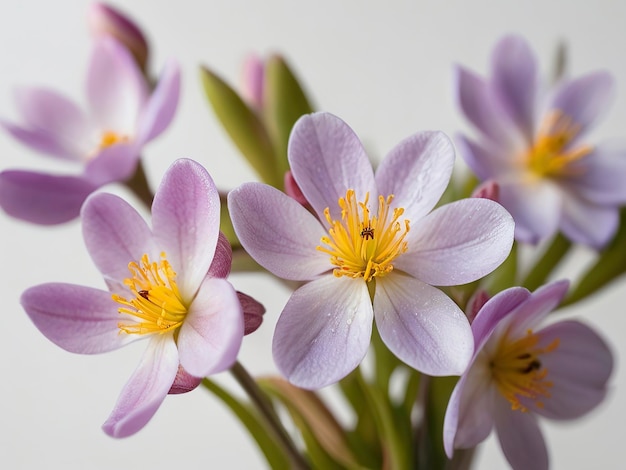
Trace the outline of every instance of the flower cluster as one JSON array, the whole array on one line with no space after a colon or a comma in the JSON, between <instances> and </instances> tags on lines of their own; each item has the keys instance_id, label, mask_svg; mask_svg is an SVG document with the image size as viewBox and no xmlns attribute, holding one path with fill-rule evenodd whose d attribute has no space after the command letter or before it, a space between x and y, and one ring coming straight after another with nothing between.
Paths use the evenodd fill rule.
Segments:
<instances>
[{"instance_id":1,"label":"flower cluster","mask_svg":"<svg viewBox=\"0 0 626 470\"><path fill-rule=\"evenodd\" d=\"M89 15L94 44L86 82L87 110L49 89L20 89L16 95L21 122L0 121L5 133L41 154L77 163L77 174L60 175L31 170L6 170L0 173L0 205L10 216L43 226L80 219L85 246L104 279L105 289L53 282L31 287L21 294L21 306L41 333L64 350L81 354L104 353L145 338L147 349L102 428L112 437L129 437L147 424L168 394L187 393L201 386L221 399L244 422L272 468L424 468L454 468L464 451L476 447L495 429L505 456L513 469L549 468L548 451L536 418L574 419L594 409L605 398L614 363L612 352L600 334L578 320L544 321L553 311L590 295L626 271L626 266L615 266L614 254L626 250L622 209L626 204L626 151L588 143L583 136L608 104L614 81L606 71L558 82L544 98L534 55L523 38L507 36L495 46L492 76L485 80L462 66L455 68L457 105L480 133L478 141L460 135L456 141L473 174L459 183L453 143L442 131L417 131L394 146L375 169L359 137L342 119L328 112L314 112L300 83L282 57L248 59L242 96L205 66L201 75L208 100L231 138L263 182L247 182L229 191L220 189L200 162L189 159L175 159L152 194L140 160L144 146L168 128L177 108L181 81L178 63L169 60L157 81L147 71L148 42L137 24L108 5L94 4ZM238 291L227 278L232 270L265 271L294 289L277 320L271 349L280 377L255 378L236 360L245 336L259 328L266 310L258 300ZM563 256L577 243L595 248L599 254L571 289L569 279L548 282ZM317 390L335 386L354 415L354 424L341 424ZM149 222L124 199L99 189L116 182L126 184L150 210ZM250 398L252 408L208 376L229 370ZM521 244L533 255L528 271L516 262ZM283 420L291 419L303 439L291 436ZM404 376L400 400L391 378ZM277 414L274 406L283 404L290 417ZM552 243L546 251L534 250L538 242Z\"/></svg>"}]
</instances>

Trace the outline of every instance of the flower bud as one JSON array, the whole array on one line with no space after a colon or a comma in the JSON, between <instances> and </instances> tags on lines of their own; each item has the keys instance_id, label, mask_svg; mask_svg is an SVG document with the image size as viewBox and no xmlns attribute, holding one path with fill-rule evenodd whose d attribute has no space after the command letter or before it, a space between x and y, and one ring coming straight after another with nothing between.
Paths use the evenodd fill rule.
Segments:
<instances>
[{"instance_id":1,"label":"flower bud","mask_svg":"<svg viewBox=\"0 0 626 470\"><path fill-rule=\"evenodd\" d=\"M132 21L118 10L110 6L103 3L93 3L89 9L88 14L88 22L89 28L92 34L97 37L104 36L111 36L117 40L122 44L130 51L141 70L145 71L148 59L149 47L144 35L139 27Z\"/></svg>"},{"instance_id":2,"label":"flower bud","mask_svg":"<svg viewBox=\"0 0 626 470\"><path fill-rule=\"evenodd\" d=\"M241 93L246 102L254 109L258 111L262 110L263 105L264 83L264 79L265 67L264 62L257 54L249 54L246 58L243 64L243 68L241 82Z\"/></svg>"}]
</instances>

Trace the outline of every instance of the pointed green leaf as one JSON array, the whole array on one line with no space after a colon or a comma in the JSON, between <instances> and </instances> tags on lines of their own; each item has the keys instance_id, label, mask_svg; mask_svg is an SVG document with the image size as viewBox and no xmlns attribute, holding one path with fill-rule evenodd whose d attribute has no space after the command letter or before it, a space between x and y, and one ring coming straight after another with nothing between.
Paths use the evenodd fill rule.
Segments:
<instances>
[{"instance_id":1,"label":"pointed green leaf","mask_svg":"<svg viewBox=\"0 0 626 470\"><path fill-rule=\"evenodd\" d=\"M272 56L267 60L265 72L264 118L268 129L272 137L274 145L277 151L279 167L283 175L289 168L287 157L287 145L291 130L296 121L303 115L311 113L313 109L302 87L284 59L279 56Z\"/></svg>"},{"instance_id":2,"label":"pointed green leaf","mask_svg":"<svg viewBox=\"0 0 626 470\"><path fill-rule=\"evenodd\" d=\"M275 151L269 136L263 124L257 115L241 98L232 88L213 72L202 66L201 71L202 82L207 97L215 113L232 140L263 181L276 187L282 188L284 172L278 169Z\"/></svg>"}]
</instances>

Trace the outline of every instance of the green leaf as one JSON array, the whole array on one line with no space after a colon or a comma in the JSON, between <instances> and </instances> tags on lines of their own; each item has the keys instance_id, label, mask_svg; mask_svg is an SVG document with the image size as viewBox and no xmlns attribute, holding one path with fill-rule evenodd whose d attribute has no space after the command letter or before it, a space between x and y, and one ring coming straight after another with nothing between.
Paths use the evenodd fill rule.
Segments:
<instances>
[{"instance_id":1,"label":"green leaf","mask_svg":"<svg viewBox=\"0 0 626 470\"><path fill-rule=\"evenodd\" d=\"M210 391L226 405L227 405L249 432L264 455L271 468L275 470L288 470L290 466L289 460L285 455L282 450L271 437L263 423L250 406L241 403L224 389L214 382L205 378L202 382L203 386Z\"/></svg>"},{"instance_id":2,"label":"green leaf","mask_svg":"<svg viewBox=\"0 0 626 470\"><path fill-rule=\"evenodd\" d=\"M214 73L205 67L201 67L201 77L205 93L215 113L232 140L263 181L281 190L283 186L284 171L279 170L276 154L270 138L261 120L257 115L230 86Z\"/></svg>"},{"instance_id":3,"label":"green leaf","mask_svg":"<svg viewBox=\"0 0 626 470\"><path fill-rule=\"evenodd\" d=\"M313 109L302 87L286 62L282 57L276 55L269 58L266 63L265 74L264 103L264 114L265 122L273 140L278 156L278 167L282 175L289 169L287 158L287 145L291 130L296 121L303 115L311 113Z\"/></svg>"},{"instance_id":4,"label":"green leaf","mask_svg":"<svg viewBox=\"0 0 626 470\"><path fill-rule=\"evenodd\" d=\"M283 379L275 377L268 377L257 380L262 389L285 405L296 425L300 430L307 446L309 456L314 464L315 468L344 468L355 469L360 467L356 458L350 450L345 432L316 393L296 387Z\"/></svg>"},{"instance_id":5,"label":"green leaf","mask_svg":"<svg viewBox=\"0 0 626 470\"><path fill-rule=\"evenodd\" d=\"M571 247L572 243L559 232L543 253L542 257L540 258L530 271L521 285L532 291L544 284L552 272L559 264L563 258L569 251Z\"/></svg>"}]
</instances>

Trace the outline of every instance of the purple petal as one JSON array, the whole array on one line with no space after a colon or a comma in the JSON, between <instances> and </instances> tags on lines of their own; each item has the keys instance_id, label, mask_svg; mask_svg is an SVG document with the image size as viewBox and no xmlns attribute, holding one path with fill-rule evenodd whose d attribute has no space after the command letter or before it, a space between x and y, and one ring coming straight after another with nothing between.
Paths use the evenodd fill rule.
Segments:
<instances>
[{"instance_id":1,"label":"purple petal","mask_svg":"<svg viewBox=\"0 0 626 470\"><path fill-rule=\"evenodd\" d=\"M563 215L560 226L564 234L572 241L600 249L608 243L617 230L619 223L619 207L615 207L596 205L576 196L575 193L570 193L564 198L563 205Z\"/></svg>"},{"instance_id":2,"label":"purple petal","mask_svg":"<svg viewBox=\"0 0 626 470\"><path fill-rule=\"evenodd\" d=\"M175 114L179 100L180 90L180 69L178 65L175 61L168 61L157 84L139 118L139 128L137 134L137 140L141 145L153 139L164 131L170 124Z\"/></svg>"},{"instance_id":3,"label":"purple petal","mask_svg":"<svg viewBox=\"0 0 626 470\"><path fill-rule=\"evenodd\" d=\"M244 293L237 291L237 295L243 311L244 319L244 335L251 334L259 328L263 320L263 316L266 311L265 307L259 302L252 297Z\"/></svg>"},{"instance_id":4,"label":"purple petal","mask_svg":"<svg viewBox=\"0 0 626 470\"><path fill-rule=\"evenodd\" d=\"M506 458L514 470L532 469L537 470L547 470L549 466L548 454L542 434L533 413L525 413L518 410L511 410L511 405L507 400L500 396L494 401L495 408L494 421L501 446Z\"/></svg>"},{"instance_id":5,"label":"purple petal","mask_svg":"<svg viewBox=\"0 0 626 470\"><path fill-rule=\"evenodd\" d=\"M403 207L405 211L404 216L411 221L417 221L430 212L440 198L449 183L454 163L454 149L449 138L441 132L422 132L405 139L392 150L382 162L376 173L376 182L381 195L386 196L394 194L394 207Z\"/></svg>"},{"instance_id":6,"label":"purple petal","mask_svg":"<svg viewBox=\"0 0 626 470\"><path fill-rule=\"evenodd\" d=\"M152 337L139 365L125 386L111 414L103 426L103 430L110 436L118 438L130 436L143 428L152 417L162 403L175 379L179 365L177 348L172 335L157 335Z\"/></svg>"},{"instance_id":7,"label":"purple petal","mask_svg":"<svg viewBox=\"0 0 626 470\"><path fill-rule=\"evenodd\" d=\"M14 138L24 145L28 147L36 152L59 158L66 160L76 161L78 157L54 136L40 130L33 130L22 127L0 119L0 126Z\"/></svg>"},{"instance_id":8,"label":"purple petal","mask_svg":"<svg viewBox=\"0 0 626 470\"><path fill-rule=\"evenodd\" d=\"M496 180L500 187L500 202L511 214L515 222L515 238L522 242L535 244L554 235L557 231L561 216L563 200L561 190L552 183L544 179L520 179L514 181Z\"/></svg>"},{"instance_id":9,"label":"purple petal","mask_svg":"<svg viewBox=\"0 0 626 470\"><path fill-rule=\"evenodd\" d=\"M516 36L507 36L497 44L492 57L493 76L491 86L514 123L519 127L529 143L533 140L534 130L535 103L538 79L536 61L532 51L524 39Z\"/></svg>"},{"instance_id":10,"label":"purple petal","mask_svg":"<svg viewBox=\"0 0 626 470\"><path fill-rule=\"evenodd\" d=\"M179 159L169 167L155 195L152 210L153 232L159 246L165 251L167 258L178 275L176 281L183 297L187 299L191 299L207 274L215 254L219 234L220 214L219 194L209 174L200 164L188 159Z\"/></svg>"},{"instance_id":11,"label":"purple petal","mask_svg":"<svg viewBox=\"0 0 626 470\"><path fill-rule=\"evenodd\" d=\"M273 354L276 364L283 375L296 386L309 389L317 389L336 382L344 377L357 367L365 355L371 339L372 323L372 306L366 285L363 281L344 277L338 278L328 275L301 287L293 293L278 320L273 341Z\"/></svg>"},{"instance_id":12,"label":"purple petal","mask_svg":"<svg viewBox=\"0 0 626 470\"><path fill-rule=\"evenodd\" d=\"M232 248L226 236L220 231L218 237L215 253L207 274L208 276L218 278L226 278L230 273L232 265Z\"/></svg>"},{"instance_id":13,"label":"purple petal","mask_svg":"<svg viewBox=\"0 0 626 470\"><path fill-rule=\"evenodd\" d=\"M560 111L572 119L574 123L581 126L581 133L588 131L589 129L609 107L613 100L614 94L614 81L612 76L607 72L594 72L565 83L559 88L554 97L551 108Z\"/></svg>"},{"instance_id":14,"label":"purple petal","mask_svg":"<svg viewBox=\"0 0 626 470\"><path fill-rule=\"evenodd\" d=\"M408 276L391 274L376 280L376 292L374 298L374 312L377 326L383 341L396 356L412 367L427 374L436 376L451 375L460 375L466 368L473 352L473 342L469 322L463 313L453 301L441 291Z\"/></svg>"},{"instance_id":15,"label":"purple petal","mask_svg":"<svg viewBox=\"0 0 626 470\"><path fill-rule=\"evenodd\" d=\"M82 110L69 100L56 92L47 89L27 88L20 88L15 92L16 105L26 125L32 132L52 139L67 157L78 160L83 159L92 149L90 140L93 136L94 127Z\"/></svg>"},{"instance_id":16,"label":"purple petal","mask_svg":"<svg viewBox=\"0 0 626 470\"><path fill-rule=\"evenodd\" d=\"M0 172L0 206L11 216L37 224L48 225L59 224L72 220L79 216L81 206L89 194L96 190L97 186L80 177L70 176L56 176L47 174L15 170Z\"/></svg>"},{"instance_id":17,"label":"purple petal","mask_svg":"<svg viewBox=\"0 0 626 470\"><path fill-rule=\"evenodd\" d=\"M98 193L89 198L85 203L82 210L82 225L83 235L89 254L111 288L116 291L123 280L131 276L127 265L131 262L139 262L142 256L147 253L152 261L158 261L160 253L154 243L151 232L146 223L136 210L123 200L115 195L104 193Z\"/></svg>"},{"instance_id":18,"label":"purple petal","mask_svg":"<svg viewBox=\"0 0 626 470\"><path fill-rule=\"evenodd\" d=\"M143 76L129 51L111 37L99 38L95 43L87 76L87 96L94 119L98 122L98 127L104 131L112 131L129 135L135 135L138 118L148 96L147 85Z\"/></svg>"},{"instance_id":19,"label":"purple petal","mask_svg":"<svg viewBox=\"0 0 626 470\"><path fill-rule=\"evenodd\" d=\"M546 347L558 340L558 346L554 350L541 356L542 364L548 372L546 379L554 385L549 389L551 397L542 400L543 407L533 407L534 411L544 416L555 419L570 419L579 417L591 410L603 400L606 394L607 383L613 370L613 360L611 352L602 338L590 328L576 321L563 321L551 325L537 333L540 339L538 347Z\"/></svg>"},{"instance_id":20,"label":"purple petal","mask_svg":"<svg viewBox=\"0 0 626 470\"><path fill-rule=\"evenodd\" d=\"M193 390L199 386L203 379L199 377L195 377L191 375L179 364L179 365L175 379L168 392L168 394L180 394L187 393Z\"/></svg>"},{"instance_id":21,"label":"purple petal","mask_svg":"<svg viewBox=\"0 0 626 470\"><path fill-rule=\"evenodd\" d=\"M498 204L486 199L465 199L448 204L437 209L412 227L407 238L408 251L397 259L394 265L424 282L434 285L456 285L468 283L480 278L491 272L504 261L510 252L513 240L514 223L509 213Z\"/></svg>"},{"instance_id":22,"label":"purple petal","mask_svg":"<svg viewBox=\"0 0 626 470\"><path fill-rule=\"evenodd\" d=\"M572 192L594 203L601 205L623 205L626 201L626 164L626 148L605 145L594 147L592 153L578 163L569 167L572 174L565 182Z\"/></svg>"},{"instance_id":23,"label":"purple petal","mask_svg":"<svg viewBox=\"0 0 626 470\"><path fill-rule=\"evenodd\" d=\"M464 114L477 129L487 136L489 140L507 148L518 136L513 135L514 131L503 118L504 111L501 104L497 99L484 79L461 66L456 66L454 72L456 99L461 110Z\"/></svg>"},{"instance_id":24,"label":"purple petal","mask_svg":"<svg viewBox=\"0 0 626 470\"><path fill-rule=\"evenodd\" d=\"M507 316L516 308L524 302L528 300L531 295L529 291L520 287L513 287L500 292L486 302L476 316L471 326L474 338L475 352L478 353L489 338L491 334L502 319Z\"/></svg>"},{"instance_id":25,"label":"purple petal","mask_svg":"<svg viewBox=\"0 0 626 470\"><path fill-rule=\"evenodd\" d=\"M121 182L129 179L136 170L140 155L140 149L134 141L129 143L119 143L100 149L88 162L85 169L85 177L95 184L102 185L114 182Z\"/></svg>"},{"instance_id":26,"label":"purple petal","mask_svg":"<svg viewBox=\"0 0 626 470\"><path fill-rule=\"evenodd\" d=\"M95 354L114 350L138 338L121 333L118 324L121 318L117 311L119 305L112 298L109 292L82 286L58 283L50 283L33 287L25 291L21 297L21 304L37 328L53 343L70 352L82 354Z\"/></svg>"},{"instance_id":27,"label":"purple petal","mask_svg":"<svg viewBox=\"0 0 626 470\"><path fill-rule=\"evenodd\" d=\"M454 448L470 448L475 446L486 438L493 428L493 417L492 404L497 392L486 375L484 368L473 365L457 384L449 401L444 420L444 446L447 454L451 459Z\"/></svg>"},{"instance_id":28,"label":"purple petal","mask_svg":"<svg viewBox=\"0 0 626 470\"><path fill-rule=\"evenodd\" d=\"M177 340L181 364L188 373L197 377L202 377L222 371L232 366L236 359L244 334L244 319L241 305L234 289L228 281L217 278L206 278L199 289L182 326Z\"/></svg>"},{"instance_id":29,"label":"purple petal","mask_svg":"<svg viewBox=\"0 0 626 470\"><path fill-rule=\"evenodd\" d=\"M248 253L262 266L279 277L292 280L310 280L331 269L330 256L315 249L321 244L321 237L327 235L320 222L295 200L272 187L257 183L247 183L230 192L228 196L228 208L237 236Z\"/></svg>"},{"instance_id":30,"label":"purple petal","mask_svg":"<svg viewBox=\"0 0 626 470\"><path fill-rule=\"evenodd\" d=\"M512 162L511 161L515 151L507 147L493 148L487 148L485 145L479 144L461 135L457 135L455 141L460 154L470 168L482 182L506 173L510 170Z\"/></svg>"},{"instance_id":31,"label":"purple petal","mask_svg":"<svg viewBox=\"0 0 626 470\"><path fill-rule=\"evenodd\" d=\"M241 81L241 93L245 100L255 109L262 110L264 100L263 100L265 80L265 62L256 54L253 53L246 56L243 65Z\"/></svg>"},{"instance_id":32,"label":"purple petal","mask_svg":"<svg viewBox=\"0 0 626 470\"><path fill-rule=\"evenodd\" d=\"M543 286L532 292L529 298L515 310L508 319L508 331L511 338L523 337L527 334L528 330L534 330L539 323L552 311L558 306L566 294L569 287L569 281L565 280L559 280Z\"/></svg>"},{"instance_id":33,"label":"purple petal","mask_svg":"<svg viewBox=\"0 0 626 470\"><path fill-rule=\"evenodd\" d=\"M374 198L378 197L371 164L359 139L352 129L344 121L329 113L314 113L301 117L295 124L290 136L288 148L289 161L293 175L304 196L323 221L323 209L328 208L333 219L340 220L341 216L338 199L346 196L347 189L354 189L357 201L363 201L367 192Z\"/></svg>"}]
</instances>

